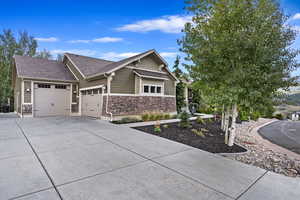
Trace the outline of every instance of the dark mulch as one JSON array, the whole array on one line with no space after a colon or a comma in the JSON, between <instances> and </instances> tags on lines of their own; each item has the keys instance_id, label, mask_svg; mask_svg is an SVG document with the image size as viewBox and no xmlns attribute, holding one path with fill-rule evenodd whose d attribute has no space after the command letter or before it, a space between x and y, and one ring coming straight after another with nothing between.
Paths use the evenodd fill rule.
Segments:
<instances>
[{"instance_id":1,"label":"dark mulch","mask_svg":"<svg viewBox=\"0 0 300 200\"><path fill-rule=\"evenodd\" d=\"M244 152L247 150L235 144L234 146L230 147L224 143L224 132L220 128L220 121L211 121L204 124L199 124L195 121L191 121L191 125L190 128L183 128L179 127L179 123L169 123L167 128L161 125L161 133L154 132L154 127L152 124L151 126L135 127L135 129L154 135L169 139L175 141L197 148L210 152L215 153L235 153ZM192 129L202 130L206 137L202 137L192 132ZM206 128L207 132L204 130Z\"/></svg>"}]
</instances>

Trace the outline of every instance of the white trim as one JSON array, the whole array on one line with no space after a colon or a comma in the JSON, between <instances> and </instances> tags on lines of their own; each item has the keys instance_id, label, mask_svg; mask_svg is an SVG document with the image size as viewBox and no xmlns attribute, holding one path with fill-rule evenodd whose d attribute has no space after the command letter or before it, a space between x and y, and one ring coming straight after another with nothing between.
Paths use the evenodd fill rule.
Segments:
<instances>
[{"instance_id":1,"label":"white trim","mask_svg":"<svg viewBox=\"0 0 300 200\"><path fill-rule=\"evenodd\" d=\"M163 84L149 84L145 83L146 84L143 84L142 91L141 95L142 94L146 96L150 96L148 95L153 96L163 96L164 94L164 89ZM149 92L147 93L144 92L144 88L145 86L149 86ZM155 93L151 93L151 87L154 86L155 88ZM161 89L161 93L157 93L157 87L160 87Z\"/></svg>"},{"instance_id":2,"label":"white trim","mask_svg":"<svg viewBox=\"0 0 300 200\"><path fill-rule=\"evenodd\" d=\"M103 85L99 85L95 86L83 88L80 88L79 91L89 90L94 89L102 88L105 86Z\"/></svg>"},{"instance_id":3,"label":"white trim","mask_svg":"<svg viewBox=\"0 0 300 200\"><path fill-rule=\"evenodd\" d=\"M70 111L69 115L73 114L72 113L72 102L73 104L72 99L73 93L72 95L73 91L73 84L70 84Z\"/></svg>"},{"instance_id":4,"label":"white trim","mask_svg":"<svg viewBox=\"0 0 300 200\"><path fill-rule=\"evenodd\" d=\"M24 80L21 80L21 114L22 112L23 108L22 110L22 106L24 103Z\"/></svg>"},{"instance_id":5,"label":"white trim","mask_svg":"<svg viewBox=\"0 0 300 200\"><path fill-rule=\"evenodd\" d=\"M80 80L79 79L71 69L68 65L67 63L65 64L69 70L73 75L76 79L76 80Z\"/></svg>"},{"instance_id":6,"label":"white trim","mask_svg":"<svg viewBox=\"0 0 300 200\"><path fill-rule=\"evenodd\" d=\"M150 76L142 75L135 71L134 70L134 74L135 74L140 77L143 78L155 79L160 80L170 80L170 79L159 77Z\"/></svg>"},{"instance_id":7,"label":"white trim","mask_svg":"<svg viewBox=\"0 0 300 200\"><path fill-rule=\"evenodd\" d=\"M67 54L66 52L64 55L64 56L68 58L68 59L73 65L76 69L81 75L83 78L87 78L86 77L79 69L72 60Z\"/></svg>"},{"instance_id":8,"label":"white trim","mask_svg":"<svg viewBox=\"0 0 300 200\"><path fill-rule=\"evenodd\" d=\"M41 78L29 77L23 76L19 76L19 78L25 79L29 79L29 81L42 82L42 81L46 82L44 81L52 82L50 81L55 82L60 82L62 84L79 83L78 82L77 80L71 81L73 80L65 80L51 79Z\"/></svg>"},{"instance_id":9,"label":"white trim","mask_svg":"<svg viewBox=\"0 0 300 200\"><path fill-rule=\"evenodd\" d=\"M127 94L123 93L125 94L119 93L113 93L109 94L105 93L105 94L102 95L104 96L108 96L106 95L115 96L137 96L135 97L142 96L146 96L161 97L174 97L174 98L177 96L173 95L154 95L148 94L150 95L140 94Z\"/></svg>"},{"instance_id":10,"label":"white trim","mask_svg":"<svg viewBox=\"0 0 300 200\"><path fill-rule=\"evenodd\" d=\"M169 73L166 72L154 70L143 68L141 68L130 66L125 67L131 69L143 70L144 71L155 72L167 75Z\"/></svg>"}]
</instances>

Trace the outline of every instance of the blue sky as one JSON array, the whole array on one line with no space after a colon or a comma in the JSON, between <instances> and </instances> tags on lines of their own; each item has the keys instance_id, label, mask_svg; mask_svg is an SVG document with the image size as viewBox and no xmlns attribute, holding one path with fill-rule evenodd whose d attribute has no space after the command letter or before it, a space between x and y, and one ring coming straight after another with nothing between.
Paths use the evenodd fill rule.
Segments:
<instances>
[{"instance_id":1,"label":"blue sky","mask_svg":"<svg viewBox=\"0 0 300 200\"><path fill-rule=\"evenodd\" d=\"M66 51L89 56L113 60L117 60L154 48L165 58L171 67L177 54L180 54L178 49L177 40L182 36L180 30L185 22L189 21L190 18L184 9L184 0L98 0L93 1L91 0L59 0L46 0L42 1L32 0L11 0L1 2L0 23L0 29L11 29L16 33L20 30L26 30L38 40L40 50L45 48L53 54L62 53ZM287 14L295 18L289 22L300 31L300 14L297 18L297 13L300 13L300 1L298 0L281 0L282 7ZM292 47L300 47L300 36Z\"/></svg>"}]
</instances>

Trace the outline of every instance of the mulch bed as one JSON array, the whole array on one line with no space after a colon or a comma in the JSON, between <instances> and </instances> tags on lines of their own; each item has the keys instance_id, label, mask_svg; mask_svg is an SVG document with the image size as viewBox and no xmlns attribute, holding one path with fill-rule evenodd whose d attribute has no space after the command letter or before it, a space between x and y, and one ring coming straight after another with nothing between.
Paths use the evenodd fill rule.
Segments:
<instances>
[{"instance_id":1,"label":"mulch bed","mask_svg":"<svg viewBox=\"0 0 300 200\"><path fill-rule=\"evenodd\" d=\"M168 127L164 127L164 124L161 125L161 132L158 133L154 131L154 125L139 127L135 127L135 129L154 135L172 140L203 150L213 153L237 153L244 152L248 151L244 148L235 144L231 147L225 144L224 143L224 132L220 128L220 121L211 121L204 124L199 124L195 121L191 121L191 126L187 129L179 127L179 122L173 123L167 123ZM206 136L202 137L194 133L192 129L203 130L201 131Z\"/></svg>"}]
</instances>

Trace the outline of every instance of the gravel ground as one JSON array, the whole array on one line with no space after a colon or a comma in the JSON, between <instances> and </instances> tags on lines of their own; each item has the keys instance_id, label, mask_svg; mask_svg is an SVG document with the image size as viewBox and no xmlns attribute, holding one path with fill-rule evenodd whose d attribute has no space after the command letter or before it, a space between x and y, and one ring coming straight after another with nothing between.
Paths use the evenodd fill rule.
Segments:
<instances>
[{"instance_id":1,"label":"gravel ground","mask_svg":"<svg viewBox=\"0 0 300 200\"><path fill-rule=\"evenodd\" d=\"M238 155L224 155L225 157L236 160L241 162L259 167L277 173L292 177L300 177L300 155L290 151L271 143L263 138L258 134L256 129L262 125L271 121L271 119L260 119L257 121L244 122L237 125L237 132L236 143L245 147L250 151L246 153Z\"/></svg>"}]
</instances>

